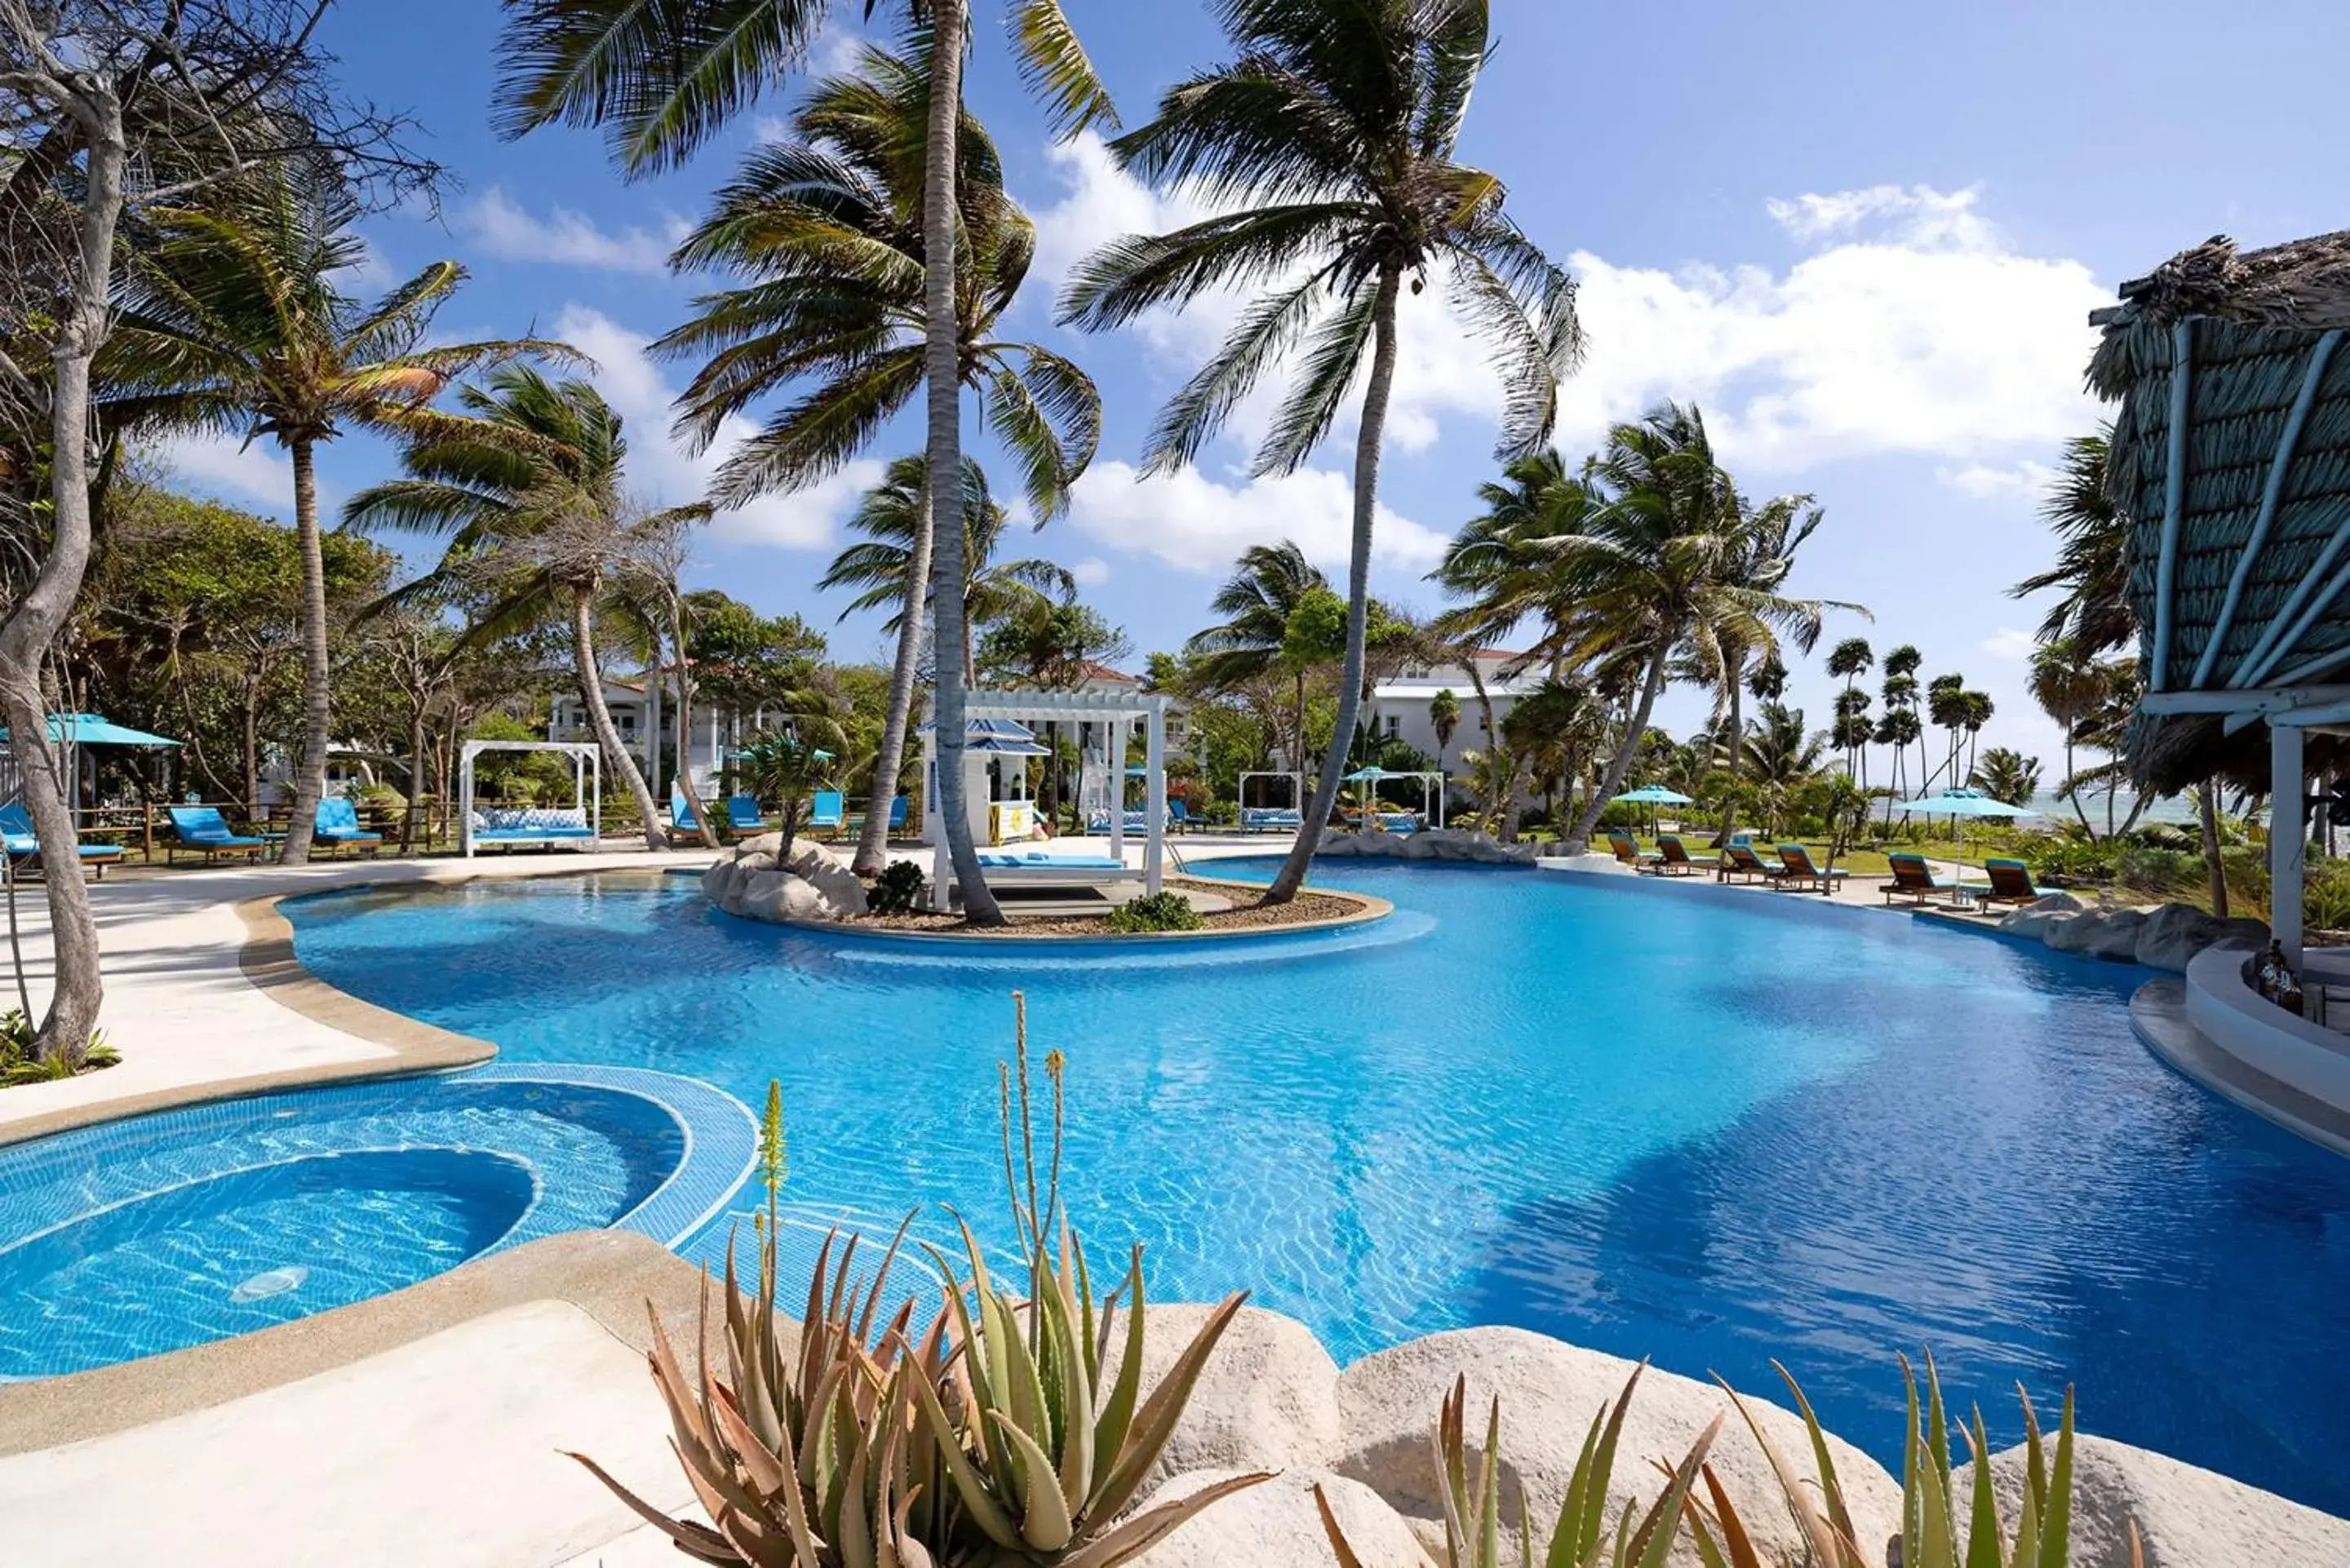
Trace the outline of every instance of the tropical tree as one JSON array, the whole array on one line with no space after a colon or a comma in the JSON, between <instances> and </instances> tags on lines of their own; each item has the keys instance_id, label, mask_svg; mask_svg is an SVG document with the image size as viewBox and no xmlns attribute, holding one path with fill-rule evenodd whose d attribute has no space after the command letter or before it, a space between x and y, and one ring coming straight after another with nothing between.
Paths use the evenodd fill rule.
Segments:
<instances>
[{"instance_id":1,"label":"tropical tree","mask_svg":"<svg viewBox=\"0 0 2350 1568\"><path fill-rule=\"evenodd\" d=\"M1866 750L1871 732L1864 717L1868 701L1852 700L1858 693L1857 680L1876 664L1874 652L1866 639L1856 637L1842 639L1832 649L1825 664L1831 677L1840 677L1846 681L1846 695L1837 705L1837 727L1842 732L1834 742L1846 753L1846 777L1856 774L1866 785Z\"/></svg>"},{"instance_id":2,"label":"tropical tree","mask_svg":"<svg viewBox=\"0 0 2350 1568\"><path fill-rule=\"evenodd\" d=\"M305 722L283 864L306 861L324 784L331 727L327 592L317 517L315 448L354 428L412 436L433 428L430 403L454 377L526 356L570 356L564 345L530 339L442 344L425 341L433 317L467 275L454 261L435 262L370 305L345 296L338 286L367 254L351 225L361 211L339 169L321 160L279 161L224 189L208 208L150 211L152 239L130 252L112 340L100 368L122 393L116 418L140 427L242 431L248 441L270 437L290 458L295 520L302 556Z\"/></svg>"},{"instance_id":3,"label":"tropical tree","mask_svg":"<svg viewBox=\"0 0 2350 1568\"><path fill-rule=\"evenodd\" d=\"M1923 782L1929 786L1947 773L1949 784L1955 784L1959 776L1958 762L1963 728L1968 711L1964 676L1957 672L1932 678L1926 686L1926 715L1932 724L1944 731L1945 756L1942 763Z\"/></svg>"},{"instance_id":4,"label":"tropical tree","mask_svg":"<svg viewBox=\"0 0 2350 1568\"><path fill-rule=\"evenodd\" d=\"M1975 747L1981 731L1988 723L1995 710L1993 701L1988 693L1968 689L1960 694L1959 722L1966 739L1968 753L1967 773L1971 774L1974 765Z\"/></svg>"},{"instance_id":5,"label":"tropical tree","mask_svg":"<svg viewBox=\"0 0 2350 1568\"><path fill-rule=\"evenodd\" d=\"M2009 593L2018 598L2055 587L2063 592L2044 616L2038 636L2043 642L2071 639L2090 658L2135 643L2137 625L2127 597L2126 524L2109 496L2106 483L2111 423L2095 434L2071 441L2042 504L2042 515L2059 538L2057 565L2016 585Z\"/></svg>"},{"instance_id":6,"label":"tropical tree","mask_svg":"<svg viewBox=\"0 0 2350 1568\"><path fill-rule=\"evenodd\" d=\"M1804 711L1774 701L1765 705L1740 745L1744 765L1743 774L1764 806L1766 834L1775 832L1793 793L1819 772L1826 743L1825 736L1806 730Z\"/></svg>"},{"instance_id":7,"label":"tropical tree","mask_svg":"<svg viewBox=\"0 0 2350 1568\"><path fill-rule=\"evenodd\" d=\"M1206 692L1230 692L1267 675L1286 676L1295 691L1289 755L1292 767L1304 767L1307 665L1291 660L1292 621L1309 595L1330 592L1327 579L1293 540L1251 546L1239 557L1234 572L1211 602L1211 610L1227 618L1191 636L1184 648L1196 686Z\"/></svg>"},{"instance_id":8,"label":"tropical tree","mask_svg":"<svg viewBox=\"0 0 2350 1568\"><path fill-rule=\"evenodd\" d=\"M1875 737L1877 742L1894 747L1892 796L1888 797L1886 820L1889 830L1893 799L1906 795L1908 786L1906 762L1907 747L1920 744L1919 769L1924 769L1923 730L1916 711L1918 691L1916 672L1922 665L1922 653L1913 645L1902 644L1888 651L1883 659L1880 698L1887 709Z\"/></svg>"},{"instance_id":9,"label":"tropical tree","mask_svg":"<svg viewBox=\"0 0 2350 1568\"><path fill-rule=\"evenodd\" d=\"M1867 712L1872 701L1869 692L1849 685L1835 696L1835 721L1830 732L1831 744L1845 754L1846 778L1857 781L1865 790L1866 782L1866 750L1877 730Z\"/></svg>"},{"instance_id":10,"label":"tropical tree","mask_svg":"<svg viewBox=\"0 0 2350 1568\"><path fill-rule=\"evenodd\" d=\"M881 483L866 494L847 526L866 538L837 554L816 587L858 590L840 617L895 606L883 628L893 634L903 632L909 606L920 623L930 616L925 459L917 453L892 461ZM1066 568L1038 557L1000 562L993 559L1010 523L1006 510L991 493L985 474L974 459L962 463L966 626L962 655L966 682L975 679L972 628L990 627L1026 611L1072 598L1077 586Z\"/></svg>"},{"instance_id":11,"label":"tropical tree","mask_svg":"<svg viewBox=\"0 0 2350 1568\"><path fill-rule=\"evenodd\" d=\"M660 172L690 156L806 52L832 8L823 0L518 0L500 46L506 72L500 94L503 130L512 137L554 122L604 126L614 158L632 179ZM922 379L927 389L926 472L961 472L960 389L963 384L959 232L968 228L961 199L962 77L966 45L967 0L909 0L909 9L928 25L920 213ZM1010 33L1024 78L1045 100L1063 133L1117 122L1113 108L1056 0L1015 0ZM951 658L940 663L934 698L941 762L939 786L952 867L971 921L995 926L1003 919L982 877L963 805L964 699L960 667ZM933 498L934 569L947 590L937 595L936 637L950 649L962 640L960 490L946 486ZM869 821L857 864L879 869L882 835ZM877 800L895 787L886 755L877 760ZM910 672L918 653L901 631L899 669ZM907 694L894 711L910 709L911 677L897 680Z\"/></svg>"},{"instance_id":12,"label":"tropical tree","mask_svg":"<svg viewBox=\"0 0 2350 1568\"><path fill-rule=\"evenodd\" d=\"M1133 644L1121 628L1107 622L1097 610L1080 604L1037 598L1013 611L993 627L980 646L979 670L992 678L1010 678L1052 691L1076 690L1098 666L1110 665L1132 654Z\"/></svg>"},{"instance_id":13,"label":"tropical tree","mask_svg":"<svg viewBox=\"0 0 2350 1568\"><path fill-rule=\"evenodd\" d=\"M567 624L577 687L609 771L625 784L638 806L649 849L667 847L664 821L632 752L622 741L603 698L595 620L610 590L660 572L665 541L679 524L707 515L702 504L647 513L629 498L622 420L585 380L556 381L530 367L509 366L460 392L461 417L443 420L403 451L406 477L373 486L352 498L345 509L348 524L442 535L447 541L442 564L409 594L455 579L483 585L490 597L465 636L475 643L548 622Z\"/></svg>"},{"instance_id":14,"label":"tropical tree","mask_svg":"<svg viewBox=\"0 0 2350 1568\"><path fill-rule=\"evenodd\" d=\"M1164 408L1146 444L1146 471L1165 472L1191 462L1267 369L1302 344L1305 358L1253 462L1255 474L1285 473L1301 466L1329 432L1359 376L1347 643L1334 735L1295 846L1266 895L1268 903L1293 898L1311 861L1344 770L1360 700L1368 622L1368 579L1385 421L1397 360L1397 311L1402 290L1438 283L1490 345L1507 392L1499 453L1504 459L1536 452L1553 426L1558 383L1580 356L1573 281L1504 215L1502 182L1454 156L1471 91L1491 52L1485 6L1451 0L1403 0L1370 6L1355 0L1221 0L1215 9L1236 58L1170 88L1154 120L1111 144L1119 166L1155 185L1191 187L1229 211L1169 234L1121 238L1078 265L1064 301L1062 317L1091 330L1120 326L1156 307L1180 307L1213 286L1263 286L1223 345Z\"/></svg>"},{"instance_id":15,"label":"tropical tree","mask_svg":"<svg viewBox=\"0 0 2350 1568\"><path fill-rule=\"evenodd\" d=\"M2010 748L1993 747L1982 753L1970 775L1970 784L2002 803L2027 806L2039 789L2041 778L2040 759L2026 756Z\"/></svg>"},{"instance_id":16,"label":"tropical tree","mask_svg":"<svg viewBox=\"0 0 2350 1568\"><path fill-rule=\"evenodd\" d=\"M1607 706L1587 683L1577 679L1547 678L1515 701L1502 721L1502 738L1545 794L1545 811L1555 825L1557 818L1557 793L1562 782L1569 785L1582 774L1584 763L1605 742L1609 730Z\"/></svg>"},{"instance_id":17,"label":"tropical tree","mask_svg":"<svg viewBox=\"0 0 2350 1568\"><path fill-rule=\"evenodd\" d=\"M770 730L758 732L745 742L736 764L744 789L777 810L781 846L776 857L779 862L788 858L813 794L830 786L837 775L838 760L835 753L788 731Z\"/></svg>"},{"instance_id":18,"label":"tropical tree","mask_svg":"<svg viewBox=\"0 0 2350 1568\"><path fill-rule=\"evenodd\" d=\"M1440 689L1430 699L1429 711L1430 724L1438 742L1437 766L1440 773L1445 770L1445 753L1457 729L1460 717L1460 704L1456 695L1449 687Z\"/></svg>"}]
</instances>

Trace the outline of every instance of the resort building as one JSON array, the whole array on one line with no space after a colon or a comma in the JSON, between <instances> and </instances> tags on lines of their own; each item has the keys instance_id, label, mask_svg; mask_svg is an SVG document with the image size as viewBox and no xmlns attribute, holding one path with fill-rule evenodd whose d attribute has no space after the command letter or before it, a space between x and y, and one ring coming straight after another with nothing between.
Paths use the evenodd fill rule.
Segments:
<instances>
[{"instance_id":1,"label":"resort building","mask_svg":"<svg viewBox=\"0 0 2350 1568\"><path fill-rule=\"evenodd\" d=\"M602 686L603 699L622 741L639 759L650 780L667 780L675 756L678 702L676 672L663 669L655 679L642 671L633 676L605 672ZM739 711L696 691L691 706L689 763L698 793L715 789L723 759L747 741L770 717L765 708ZM591 742L596 739L591 722L574 683L558 684L550 700L547 739L559 742Z\"/></svg>"},{"instance_id":2,"label":"resort building","mask_svg":"<svg viewBox=\"0 0 2350 1568\"><path fill-rule=\"evenodd\" d=\"M1481 749L1491 742L1468 666L1463 662L1409 666L1374 687L1365 724L1426 754L1449 772L1456 764L1461 749ZM1525 655L1506 649L1482 649L1471 655L1492 708L1494 723L1501 723L1518 699L1533 691L1543 677L1538 670L1519 667ZM1440 692L1450 691L1459 710L1456 727L1449 742L1440 742L1430 709Z\"/></svg>"}]
</instances>

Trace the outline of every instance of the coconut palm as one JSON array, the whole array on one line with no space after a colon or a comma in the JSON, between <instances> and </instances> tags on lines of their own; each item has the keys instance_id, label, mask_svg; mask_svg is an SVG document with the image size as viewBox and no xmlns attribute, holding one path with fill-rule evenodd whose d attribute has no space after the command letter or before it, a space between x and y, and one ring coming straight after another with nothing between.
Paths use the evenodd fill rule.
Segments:
<instances>
[{"instance_id":1,"label":"coconut palm","mask_svg":"<svg viewBox=\"0 0 2350 1568\"><path fill-rule=\"evenodd\" d=\"M1457 695L1449 688L1441 688L1430 698L1429 711L1430 722L1438 742L1437 766L1440 773L1446 769L1445 753L1457 729L1460 717L1460 706Z\"/></svg>"},{"instance_id":2,"label":"coconut palm","mask_svg":"<svg viewBox=\"0 0 2350 1568\"><path fill-rule=\"evenodd\" d=\"M757 148L675 254L676 265L716 270L741 282L699 298L694 317L656 343L657 351L702 361L681 400L681 431L704 446L746 410L798 383L808 383L722 464L713 493L724 504L817 483L856 454L923 386L928 342L921 213L931 73L928 36L917 31L903 56L868 47L855 73L821 81L792 119L795 140ZM960 128L961 231L954 317L960 383L979 393L983 414L1019 465L1029 506L1039 519L1056 516L1097 444L1101 411L1095 385L1072 363L1037 343L1000 338L996 333L1026 275L1035 244L1033 223L1003 190L1000 157L984 130L966 113ZM873 789L878 799L901 763L927 618L901 611L892 620L899 644ZM893 570L906 606L919 603L911 586L928 582L934 541L917 458L910 527L897 535L904 558ZM969 681L972 627L1000 617L1002 604L965 604L962 615L962 680ZM872 817L859 845L857 865L877 870L886 853L886 819ZM1001 535L1001 517L965 537ZM982 575L966 560L961 580L972 586Z\"/></svg>"},{"instance_id":3,"label":"coconut palm","mask_svg":"<svg viewBox=\"0 0 2350 1568\"><path fill-rule=\"evenodd\" d=\"M1119 166L1155 185L1191 187L1230 211L1169 234L1124 237L1079 264L1064 301L1062 317L1089 329L1113 328L1162 306L1180 308L1211 287L1263 287L1222 346L1164 408L1146 444L1146 469L1162 472L1190 463L1267 369L1302 346L1304 358L1253 464L1256 474L1290 472L1304 463L1338 420L1358 374L1364 386L1357 430L1347 645L1334 736L1295 846L1265 897L1270 903L1293 898L1313 856L1340 780L1358 711L1368 620L1368 578L1385 418L1396 366L1398 303L1405 286L1442 286L1490 346L1506 390L1500 452L1504 459L1536 452L1555 421L1557 383L1580 356L1572 281L1506 218L1501 182L1454 159L1463 115L1490 49L1485 5L1457 1L1220 0L1214 8L1236 58L1178 84L1161 99L1156 119L1111 144Z\"/></svg>"},{"instance_id":4,"label":"coconut palm","mask_svg":"<svg viewBox=\"0 0 2350 1568\"><path fill-rule=\"evenodd\" d=\"M1866 780L1866 748L1874 736L1876 728L1867 712L1873 700L1867 691L1850 686L1836 694L1835 722L1830 732L1832 746L1845 753L1846 779L1855 779L1865 788Z\"/></svg>"},{"instance_id":5,"label":"coconut palm","mask_svg":"<svg viewBox=\"0 0 2350 1568\"><path fill-rule=\"evenodd\" d=\"M909 605L916 607L918 622L929 615L929 584L920 570L926 545L925 459L917 453L892 461L881 483L867 493L847 525L867 538L837 554L816 587L858 590L841 616L894 606L884 629L901 633ZM1067 569L1042 557L1000 562L993 559L1010 521L1005 508L993 497L982 466L967 457L962 464L966 624L971 628L996 624L1030 607L1074 597L1077 585ZM972 638L967 633L962 653L966 682L973 680Z\"/></svg>"},{"instance_id":6,"label":"coconut palm","mask_svg":"<svg viewBox=\"0 0 2350 1568\"><path fill-rule=\"evenodd\" d=\"M1970 775L1970 784L2002 803L2027 806L2039 789L2041 776L2040 761L2007 748L1996 747L1984 751Z\"/></svg>"},{"instance_id":7,"label":"coconut palm","mask_svg":"<svg viewBox=\"0 0 2350 1568\"><path fill-rule=\"evenodd\" d=\"M2071 800L2084 829L2090 826L2076 783L2075 747L2083 726L2101 707L2111 685L2098 659L2071 637L2061 637L2041 643L2033 656L2029 680L2030 694L2063 732L2064 746L2064 776L2059 792Z\"/></svg>"},{"instance_id":8,"label":"coconut palm","mask_svg":"<svg viewBox=\"0 0 2350 1568\"><path fill-rule=\"evenodd\" d=\"M1294 541L1284 540L1276 545L1252 545L1239 557L1234 573L1211 601L1211 609L1227 618L1191 636L1185 648L1198 689L1209 692L1230 691L1271 674L1287 675L1295 690L1289 754L1293 767L1304 766L1306 666L1289 658L1290 628L1301 604L1311 595L1329 592L1327 579Z\"/></svg>"},{"instance_id":9,"label":"coconut palm","mask_svg":"<svg viewBox=\"0 0 2350 1568\"><path fill-rule=\"evenodd\" d=\"M360 210L338 171L319 162L276 162L222 190L213 206L149 212L150 242L129 251L120 307L102 370L120 393L114 417L131 427L243 432L247 441L270 437L290 458L295 522L302 565L305 725L282 863L306 862L326 773L331 723L325 569L318 531L315 449L352 429L412 433L433 424L429 403L457 375L532 355L569 356L564 346L532 339L426 345L432 318L467 275L454 261L436 262L370 305L344 295L338 285L366 254L351 225Z\"/></svg>"},{"instance_id":10,"label":"coconut palm","mask_svg":"<svg viewBox=\"0 0 2350 1568\"><path fill-rule=\"evenodd\" d=\"M554 122L604 126L614 160L633 178L681 163L804 56L833 8L821 0L515 0L500 48L506 72L499 94L502 130L512 137ZM922 374L927 391L926 469L934 474L960 472L961 337L958 322L962 68L968 0L909 0L909 11L927 24L930 86L924 121L920 214ZM1107 96L1056 0L1015 0L1010 34L1024 78L1047 103L1062 133L1117 121ZM963 804L964 698L960 666L949 659L941 662L934 698L941 757L939 787L951 862L970 920L1001 925L1002 914L982 878ZM951 591L963 581L959 492L951 486L933 500L934 568ZM936 636L950 648L962 640L962 607L957 591L938 594ZM878 867L879 835L869 823L858 863ZM876 800L894 788L895 778L877 773ZM899 666L910 670L914 661L901 635Z\"/></svg>"},{"instance_id":11,"label":"coconut palm","mask_svg":"<svg viewBox=\"0 0 2350 1568\"><path fill-rule=\"evenodd\" d=\"M1772 701L1766 703L1739 745L1745 776L1764 805L1766 834L1775 832L1786 803L1795 790L1819 772L1827 737L1806 730L1804 711Z\"/></svg>"},{"instance_id":12,"label":"coconut palm","mask_svg":"<svg viewBox=\"0 0 2350 1568\"><path fill-rule=\"evenodd\" d=\"M1864 714L1868 704L1865 699L1856 703L1850 700L1857 693L1856 680L1870 670L1877 660L1867 639L1856 637L1842 639L1831 650L1825 665L1830 676L1844 678L1846 696L1839 701L1837 713L1839 729L1853 729L1849 721L1856 715ZM1869 735L1856 731L1853 739L1838 739L1835 743L1847 753L1846 777L1858 775L1865 781L1865 750Z\"/></svg>"},{"instance_id":13,"label":"coconut palm","mask_svg":"<svg viewBox=\"0 0 2350 1568\"><path fill-rule=\"evenodd\" d=\"M664 820L630 749L622 741L603 699L595 618L610 591L660 574L668 541L681 524L707 515L701 504L647 513L629 499L623 421L588 382L553 379L531 367L503 367L459 395L463 418L444 421L402 452L407 476L369 488L347 504L347 524L442 535L447 541L442 564L405 594L458 581L485 587L490 599L467 633L469 642L485 641L523 628L567 622L579 692L608 768L627 786L638 807L649 848L667 847Z\"/></svg>"},{"instance_id":14,"label":"coconut palm","mask_svg":"<svg viewBox=\"0 0 2350 1568\"><path fill-rule=\"evenodd\" d=\"M2064 591L2044 617L2038 634L2042 642L2070 639L2090 658L2136 642L2137 623L2127 597L2126 524L2107 493L2106 482L2111 424L2107 423L2095 434L2068 441L2061 465L2042 503L2042 515L2059 538L2058 564L2015 585L2010 596L2019 597L2055 587Z\"/></svg>"},{"instance_id":15,"label":"coconut palm","mask_svg":"<svg viewBox=\"0 0 2350 1568\"><path fill-rule=\"evenodd\" d=\"M1582 774L1584 762L1606 742L1609 726L1607 706L1588 684L1576 679L1548 678L1516 701L1502 722L1503 739L1544 790L1546 814L1556 823L1556 791L1562 782L1570 784Z\"/></svg>"}]
</instances>

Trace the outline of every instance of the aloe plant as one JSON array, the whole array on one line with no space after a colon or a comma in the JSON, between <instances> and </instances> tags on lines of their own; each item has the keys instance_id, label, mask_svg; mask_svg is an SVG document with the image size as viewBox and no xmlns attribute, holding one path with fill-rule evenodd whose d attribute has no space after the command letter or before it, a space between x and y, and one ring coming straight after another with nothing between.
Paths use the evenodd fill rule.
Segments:
<instances>
[{"instance_id":1,"label":"aloe plant","mask_svg":"<svg viewBox=\"0 0 2350 1568\"><path fill-rule=\"evenodd\" d=\"M1933 1361L1929 1355L1923 1406L1913 1367L1905 1356L1901 1363L1907 1395L1901 1534L1886 1547L1888 1568L2064 1568L2069 1561L2074 1401L2068 1386L2052 1452L2028 1394L2018 1388L2026 1434L2026 1474L2022 1504L2012 1532L2002 1521L1991 1474L1989 1442L1979 1407L1961 1432L1973 1462L1971 1484L1962 1503L1951 1459L1950 1423ZM1792 1393L1813 1451L1818 1501L1735 1390L1722 1385L1766 1457L1814 1568L1872 1568L1871 1558L1857 1538L1823 1428L1794 1376L1776 1362L1773 1363ZM1711 1511L1692 1497L1684 1507L1692 1537L1707 1568L1767 1568L1711 1467L1704 1471ZM2135 1523L2131 1527L2133 1560L2139 1554Z\"/></svg>"},{"instance_id":2,"label":"aloe plant","mask_svg":"<svg viewBox=\"0 0 2350 1568\"><path fill-rule=\"evenodd\" d=\"M1617 1399L1602 1406L1588 1428L1544 1550L1537 1552L1530 1513L1521 1498L1514 1534L1515 1568L1662 1568L1672 1548L1692 1488L1726 1417L1717 1417L1699 1436L1677 1466L1666 1469L1667 1487L1637 1521L1627 1502L1611 1532L1607 1526L1607 1506L1622 1427L1645 1363L1634 1370ZM1490 1408L1482 1459L1472 1481L1465 1444L1466 1378L1458 1379L1441 1405L1431 1444L1445 1513L1445 1568L1512 1568L1505 1552L1513 1540L1502 1509L1500 1400L1495 1397ZM1361 1561L1345 1535L1320 1485L1313 1490L1324 1530L1340 1568L1362 1568Z\"/></svg>"}]
</instances>

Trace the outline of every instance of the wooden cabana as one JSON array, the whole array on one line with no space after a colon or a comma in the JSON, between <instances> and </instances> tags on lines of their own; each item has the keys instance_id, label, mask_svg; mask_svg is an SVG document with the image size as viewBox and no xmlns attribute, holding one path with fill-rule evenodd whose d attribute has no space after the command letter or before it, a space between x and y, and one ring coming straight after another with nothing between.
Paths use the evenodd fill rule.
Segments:
<instances>
[{"instance_id":1,"label":"wooden cabana","mask_svg":"<svg viewBox=\"0 0 2350 1568\"><path fill-rule=\"evenodd\" d=\"M2107 491L2127 524L2128 594L2140 628L2141 703L2126 742L2126 761L2141 787L2172 791L2221 771L2252 774L2264 731L2272 811L2272 856L2273 932L2293 963L2301 962L2305 785L2311 745L2339 751L2350 729L2350 230L2243 254L2223 236L2195 246L2120 289L2121 304L2092 316L2104 335L2088 369L2091 388L2117 405Z\"/></svg>"}]
</instances>

